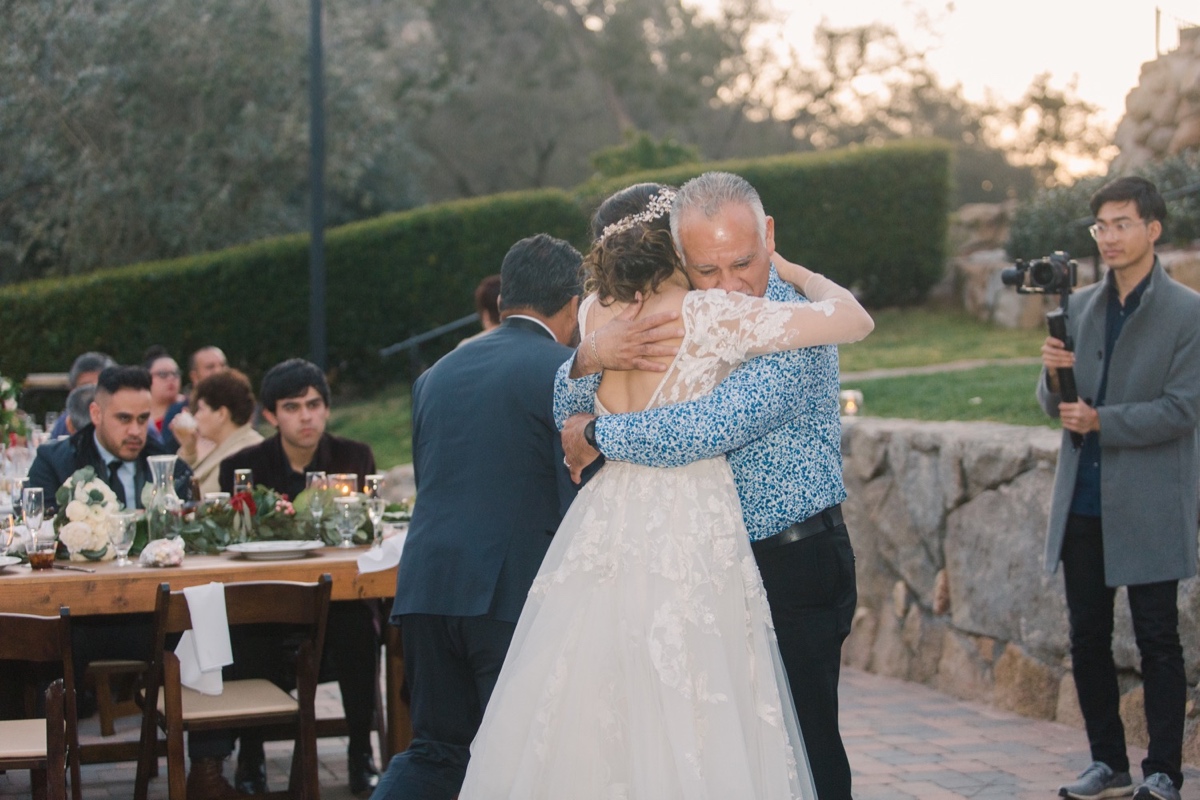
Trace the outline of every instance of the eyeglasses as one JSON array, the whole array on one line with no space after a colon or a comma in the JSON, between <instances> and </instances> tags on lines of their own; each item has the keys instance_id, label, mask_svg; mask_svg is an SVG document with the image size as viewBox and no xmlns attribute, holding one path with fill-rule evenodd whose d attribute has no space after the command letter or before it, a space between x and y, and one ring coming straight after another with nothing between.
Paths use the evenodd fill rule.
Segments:
<instances>
[{"instance_id":1,"label":"eyeglasses","mask_svg":"<svg viewBox=\"0 0 1200 800\"><path fill-rule=\"evenodd\" d=\"M160 370L150 373L154 377L163 380L167 380L173 378L180 378L182 373L178 370Z\"/></svg>"},{"instance_id":2,"label":"eyeglasses","mask_svg":"<svg viewBox=\"0 0 1200 800\"><path fill-rule=\"evenodd\" d=\"M1097 223L1090 226L1088 230L1093 239L1097 240L1106 235L1113 233L1119 236L1124 236L1137 225L1148 225L1147 221L1142 220L1136 221L1131 221L1123 220L1113 224Z\"/></svg>"}]
</instances>

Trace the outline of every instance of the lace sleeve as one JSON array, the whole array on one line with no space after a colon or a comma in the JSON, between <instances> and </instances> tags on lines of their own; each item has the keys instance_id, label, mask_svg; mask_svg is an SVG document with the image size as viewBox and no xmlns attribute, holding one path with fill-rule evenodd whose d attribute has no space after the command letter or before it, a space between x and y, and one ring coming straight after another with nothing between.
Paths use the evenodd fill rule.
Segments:
<instances>
[{"instance_id":1,"label":"lace sleeve","mask_svg":"<svg viewBox=\"0 0 1200 800\"><path fill-rule=\"evenodd\" d=\"M716 357L723 361L737 363L757 355L818 345L852 342L865 337L873 328L873 321L849 291L822 276L814 274L807 281L803 292L812 301L804 304L783 303L750 296L716 290L689 295L688 312L691 316L693 354L702 357Z\"/></svg>"}]
</instances>

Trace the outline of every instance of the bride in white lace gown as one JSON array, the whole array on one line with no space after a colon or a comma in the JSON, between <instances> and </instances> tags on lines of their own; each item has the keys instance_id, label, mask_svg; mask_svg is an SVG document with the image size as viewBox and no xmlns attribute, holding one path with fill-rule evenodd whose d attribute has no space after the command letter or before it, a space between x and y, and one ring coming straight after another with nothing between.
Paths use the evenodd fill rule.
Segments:
<instances>
[{"instance_id":1,"label":"bride in white lace gown","mask_svg":"<svg viewBox=\"0 0 1200 800\"><path fill-rule=\"evenodd\" d=\"M610 461L582 488L560 527L532 587L476 739L460 799L603 798L607 800L761 800L815 798L802 740L775 640L769 608L745 530L732 473L721 456L666 470ZM678 308L686 332L666 373L605 373L597 397L597 413L632 411L682 401L707 393L743 360L765 352L861 339L874 324L849 292L821 276L777 259L780 276L802 289L812 303L784 304L717 290L690 292L661 217L606 234L588 256L591 284L607 292L605 304L591 294L580 307L581 336L628 305L631 286L645 294L641 314Z\"/></svg>"}]
</instances>

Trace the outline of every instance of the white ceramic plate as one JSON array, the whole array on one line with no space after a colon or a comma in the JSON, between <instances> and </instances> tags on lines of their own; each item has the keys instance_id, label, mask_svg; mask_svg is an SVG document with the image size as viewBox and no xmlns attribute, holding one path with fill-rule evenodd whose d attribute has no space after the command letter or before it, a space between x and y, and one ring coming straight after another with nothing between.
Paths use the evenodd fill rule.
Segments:
<instances>
[{"instance_id":1,"label":"white ceramic plate","mask_svg":"<svg viewBox=\"0 0 1200 800\"><path fill-rule=\"evenodd\" d=\"M3 571L7 567L16 565L21 563L21 559L13 556L0 556L0 571Z\"/></svg>"},{"instance_id":2,"label":"white ceramic plate","mask_svg":"<svg viewBox=\"0 0 1200 800\"><path fill-rule=\"evenodd\" d=\"M316 540L279 540L275 541L262 541L241 543L228 546L226 552L238 554L250 560L279 560L300 558L304 557L311 551L324 547L324 542Z\"/></svg>"}]
</instances>

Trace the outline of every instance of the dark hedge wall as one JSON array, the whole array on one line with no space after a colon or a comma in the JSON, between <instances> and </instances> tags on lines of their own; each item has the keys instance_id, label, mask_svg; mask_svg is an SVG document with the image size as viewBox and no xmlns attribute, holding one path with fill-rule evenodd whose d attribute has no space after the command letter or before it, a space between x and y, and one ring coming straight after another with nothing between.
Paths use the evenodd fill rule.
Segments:
<instances>
[{"instance_id":1,"label":"dark hedge wall","mask_svg":"<svg viewBox=\"0 0 1200 800\"><path fill-rule=\"evenodd\" d=\"M515 193L430 206L328 231L326 242L329 365L353 380L377 382L405 371L403 357L381 365L377 349L472 312L472 292L480 277L496 272L507 249L516 240L543 230L586 248L587 217L605 195L641 179L678 184L710 168L741 173L760 190L767 212L775 217L777 248L790 258L856 288L873 307L919 302L942 274L950 185L950 149L939 143L913 142L880 147L672 168L589 185L573 195L555 190ZM0 373L19 379L31 371L65 371L76 354L91 349L106 351L122 362L136 362L149 344L162 344L181 359L201 345L217 344L255 380L274 362L308 352L308 237L291 236L176 260L135 265L76 278L39 281L0 288ZM437 355L450 341L426 347L426 356Z\"/></svg>"}]
</instances>

